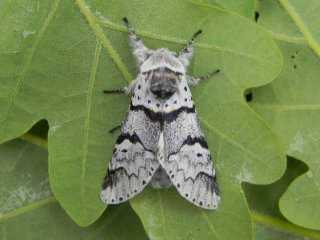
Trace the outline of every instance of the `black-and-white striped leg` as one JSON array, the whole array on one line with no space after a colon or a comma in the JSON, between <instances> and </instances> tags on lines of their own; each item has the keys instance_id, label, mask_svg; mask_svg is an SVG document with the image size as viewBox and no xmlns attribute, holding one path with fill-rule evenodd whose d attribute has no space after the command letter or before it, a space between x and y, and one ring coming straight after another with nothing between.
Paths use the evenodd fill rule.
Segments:
<instances>
[{"instance_id":1,"label":"black-and-white striped leg","mask_svg":"<svg viewBox=\"0 0 320 240\"><path fill-rule=\"evenodd\" d=\"M125 121L121 121L121 123L109 130L109 134L110 132L111 134L115 131L121 128L124 122Z\"/></svg>"},{"instance_id":2,"label":"black-and-white striped leg","mask_svg":"<svg viewBox=\"0 0 320 240\"><path fill-rule=\"evenodd\" d=\"M197 85L200 81L209 79L210 78L214 75L220 72L220 69L216 70L208 75L207 76L197 77L186 76L186 77L188 84L193 85Z\"/></svg>"},{"instance_id":3,"label":"black-and-white striped leg","mask_svg":"<svg viewBox=\"0 0 320 240\"><path fill-rule=\"evenodd\" d=\"M195 39L201 32L202 34L202 30L198 30L197 32L193 34L192 38L190 39L188 43L182 50L179 54L179 57L177 57L181 60L185 67L187 67L189 65L189 61L193 54L193 45L195 41Z\"/></svg>"},{"instance_id":4,"label":"black-and-white striped leg","mask_svg":"<svg viewBox=\"0 0 320 240\"><path fill-rule=\"evenodd\" d=\"M130 37L130 41L133 48L133 54L137 61L140 66L145 60L146 60L149 55L149 51L150 51L144 44L142 40L137 36L131 24L125 16L123 19L126 24L129 31Z\"/></svg>"},{"instance_id":5,"label":"black-and-white striped leg","mask_svg":"<svg viewBox=\"0 0 320 240\"><path fill-rule=\"evenodd\" d=\"M107 90L103 90L103 93L107 94L118 93L126 93L127 88L125 87L126 88L117 89Z\"/></svg>"}]
</instances>

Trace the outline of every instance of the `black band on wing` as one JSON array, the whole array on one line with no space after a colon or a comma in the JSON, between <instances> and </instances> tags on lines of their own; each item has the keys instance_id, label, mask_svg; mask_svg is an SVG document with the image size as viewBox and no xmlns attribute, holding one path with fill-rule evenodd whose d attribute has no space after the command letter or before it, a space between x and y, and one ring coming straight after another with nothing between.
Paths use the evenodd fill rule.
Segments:
<instances>
[{"instance_id":1,"label":"black band on wing","mask_svg":"<svg viewBox=\"0 0 320 240\"><path fill-rule=\"evenodd\" d=\"M187 107L180 107L180 108L169 113L163 114L163 122L165 122L169 123L177 119L179 115L183 112L190 113L195 113L195 108L194 104L191 108Z\"/></svg>"},{"instance_id":2,"label":"black band on wing","mask_svg":"<svg viewBox=\"0 0 320 240\"><path fill-rule=\"evenodd\" d=\"M191 113L195 113L195 108L194 104L191 108L187 107L180 107L180 108L169 113L155 112L146 107L142 105L137 105L133 106L131 102L130 106L130 110L133 111L143 111L148 117L151 121L156 122L160 122L161 124L164 122L170 123L171 122L177 119L177 118L182 112Z\"/></svg>"},{"instance_id":3,"label":"black band on wing","mask_svg":"<svg viewBox=\"0 0 320 240\"><path fill-rule=\"evenodd\" d=\"M195 178L190 177L184 178L185 183L186 182L189 180L190 180L194 183L197 179L200 179L200 181L208 183L207 184L207 188L206 190L211 192L211 195L214 191L217 196L220 196L220 190L217 183L216 175L210 175L206 173L201 171L202 172L198 172ZM177 173L179 171L185 171L182 169L177 169Z\"/></svg>"},{"instance_id":4,"label":"black band on wing","mask_svg":"<svg viewBox=\"0 0 320 240\"><path fill-rule=\"evenodd\" d=\"M132 101L130 104L130 111L135 111L135 112L139 111L143 111L148 117L152 122L162 122L162 113L158 112L154 112L151 110L142 105L132 105Z\"/></svg>"},{"instance_id":5,"label":"black band on wing","mask_svg":"<svg viewBox=\"0 0 320 240\"><path fill-rule=\"evenodd\" d=\"M117 145L121 144L124 140L128 140L132 143L134 144L136 143L140 143L143 147L143 144L141 140L137 134L135 133L134 132L131 136L129 133L124 133L126 134L121 134L118 138L116 142Z\"/></svg>"},{"instance_id":6,"label":"black band on wing","mask_svg":"<svg viewBox=\"0 0 320 240\"><path fill-rule=\"evenodd\" d=\"M124 133L120 134L117 140L116 141L116 146L113 151L113 154L115 154L117 150L117 145L119 145L126 140L130 141L130 143L134 144L139 143L143 148L146 151L154 153L152 150L146 148L144 144L142 142L138 135L134 132L131 136L129 133Z\"/></svg>"},{"instance_id":7,"label":"black band on wing","mask_svg":"<svg viewBox=\"0 0 320 240\"><path fill-rule=\"evenodd\" d=\"M119 175L123 175L124 174L130 178L133 176L135 176L138 180L138 176L135 174L134 173L128 174L125 168L124 167L120 167L112 170L108 169L107 173L104 179L102 186L103 189L106 189L107 187L116 185L119 180Z\"/></svg>"},{"instance_id":8,"label":"black band on wing","mask_svg":"<svg viewBox=\"0 0 320 240\"><path fill-rule=\"evenodd\" d=\"M170 156L177 154L180 152L182 147L186 145L190 145L191 146L197 143L199 143L200 144L202 148L207 149L208 149L208 145L204 137L191 137L189 134L187 138L188 139L185 139L179 148L176 152L172 152L168 154L168 158L169 160Z\"/></svg>"}]
</instances>

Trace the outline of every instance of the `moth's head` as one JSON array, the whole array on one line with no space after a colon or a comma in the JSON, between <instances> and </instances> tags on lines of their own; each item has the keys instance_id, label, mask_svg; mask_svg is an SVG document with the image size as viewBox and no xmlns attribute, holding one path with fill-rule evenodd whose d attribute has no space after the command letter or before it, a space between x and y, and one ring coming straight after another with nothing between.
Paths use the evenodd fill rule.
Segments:
<instances>
[{"instance_id":1,"label":"moth's head","mask_svg":"<svg viewBox=\"0 0 320 240\"><path fill-rule=\"evenodd\" d=\"M171 97L178 89L181 82L184 77L186 71L184 66L175 53L170 51L166 49L159 49L152 52L148 57L142 64L140 70L142 74L142 78L147 82L148 88L147 88L156 98L165 100Z\"/></svg>"}]
</instances>

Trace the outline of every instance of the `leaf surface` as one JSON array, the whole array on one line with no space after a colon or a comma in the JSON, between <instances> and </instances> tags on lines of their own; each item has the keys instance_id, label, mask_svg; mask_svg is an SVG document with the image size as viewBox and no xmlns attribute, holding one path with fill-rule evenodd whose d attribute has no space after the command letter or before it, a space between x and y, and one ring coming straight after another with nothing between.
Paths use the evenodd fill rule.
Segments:
<instances>
[{"instance_id":1,"label":"leaf surface","mask_svg":"<svg viewBox=\"0 0 320 240\"><path fill-rule=\"evenodd\" d=\"M253 100L251 106L269 123L284 142L287 154L306 163L310 170L296 179L285 192L280 201L280 210L285 217L292 222L301 226L314 229L320 229L320 220L319 216L320 210L320 171L319 158L320 154L318 146L320 139L319 135L320 123L320 99L318 94L320 73L319 67L320 61L316 53L311 50L312 46L306 37L305 33L298 27L306 41L295 41L291 34L284 32L285 37L279 37L277 33L273 36L279 40L278 44L284 56L284 66L282 71L275 81L268 85L253 90ZM278 32L277 27L272 27L272 23L282 21L285 26L294 26L291 22L297 23L293 16L293 22L290 18L277 15L270 16L264 18L263 26L269 26L269 31L274 32ZM279 9L279 4L268 5L269 10L264 12L267 14L274 9ZM310 26L309 30L314 37L319 33ZM287 11L287 16L292 17L293 13L289 11L286 5L283 12ZM298 12L304 11L309 5L307 7L299 6ZM289 4L287 1L281 1L282 4ZM313 7L317 8L318 4L314 2ZM308 18L303 18L308 23ZM312 15L313 11L309 13Z\"/></svg>"},{"instance_id":2,"label":"leaf surface","mask_svg":"<svg viewBox=\"0 0 320 240\"><path fill-rule=\"evenodd\" d=\"M295 0L279 0L279 1L288 14L294 22L302 34L306 42L313 51L320 57L320 31L319 26L320 18L319 14L320 8L320 2L316 0L307 1L309 2L306 5L303 1Z\"/></svg>"},{"instance_id":3,"label":"leaf surface","mask_svg":"<svg viewBox=\"0 0 320 240\"><path fill-rule=\"evenodd\" d=\"M230 0L192 0L192 2L199 4L215 6L221 8L237 13L249 19L252 19L254 15L254 11L255 5L256 4L255 0L240 0L236 1Z\"/></svg>"},{"instance_id":4,"label":"leaf surface","mask_svg":"<svg viewBox=\"0 0 320 240\"><path fill-rule=\"evenodd\" d=\"M0 238L4 240L29 239L39 240L46 239L87 239L124 239L147 239L142 227L141 223L128 204L117 208L110 207L100 220L88 227L83 228L74 223L60 206L52 194L49 183L47 157L47 152L45 148L17 139L0 145L0 163L1 167L0 182Z\"/></svg>"},{"instance_id":5,"label":"leaf surface","mask_svg":"<svg viewBox=\"0 0 320 240\"><path fill-rule=\"evenodd\" d=\"M3 30L8 24L15 27L3 33L0 58L6 63L0 66L0 112L1 110L0 134L1 142L17 137L26 131L39 120L46 119L49 124L48 144L49 158L49 173L52 190L64 209L79 225L89 225L101 215L105 207L100 200L99 194L102 179L105 173L116 137L106 132L123 120L128 104L128 97L117 95L104 96L101 90L124 87L138 73L128 45L128 34L121 19L124 15L130 19L138 34L150 48L166 47L175 51L180 51L195 31L201 28L204 33L197 39L194 58L189 69L190 73L195 76L205 75L215 69L221 69L221 73L213 79L207 81L192 90L203 128L213 155L222 192L224 207L228 212L219 211L210 213L185 208L185 214L201 220L198 225L203 227L204 216L208 214L207 221L215 228L219 229L219 235L232 239L238 236L227 229L240 228L242 239L248 239L252 228L240 184L244 181L255 183L270 183L282 176L285 166L285 156L277 138L266 123L251 110L244 100L243 94L246 89L268 83L280 72L282 57L274 41L253 23L237 15L211 7L198 5L184 1L86 1L82 0L70 1L42 1L39 5L33 1L23 0L16 10L9 1L4 4L6 9L0 26ZM133 205L150 237L154 233L149 222L150 215L139 201ZM242 214L233 221L226 220L227 227L221 227L219 221L213 221L218 216L227 220L231 214ZM172 199L170 191L161 193L163 197ZM164 208L164 218L171 217L169 210ZM145 194L145 202L150 203L151 194ZM182 201L179 195L174 194L176 201ZM176 226L180 231L183 227L179 221ZM155 218L162 213L157 210ZM5 41L5 39L15 39L15 41ZM163 206L168 209L170 203ZM234 198L240 201L233 203Z\"/></svg>"}]
</instances>

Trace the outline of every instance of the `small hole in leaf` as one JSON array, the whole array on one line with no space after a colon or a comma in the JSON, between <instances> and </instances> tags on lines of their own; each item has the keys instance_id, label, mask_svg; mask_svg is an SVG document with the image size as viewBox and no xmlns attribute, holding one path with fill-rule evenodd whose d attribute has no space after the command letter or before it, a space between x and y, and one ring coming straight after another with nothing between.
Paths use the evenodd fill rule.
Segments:
<instances>
[{"instance_id":1,"label":"small hole in leaf","mask_svg":"<svg viewBox=\"0 0 320 240\"><path fill-rule=\"evenodd\" d=\"M259 12L257 11L255 11L255 17L254 15L255 22L258 22L258 20L260 16Z\"/></svg>"},{"instance_id":2,"label":"small hole in leaf","mask_svg":"<svg viewBox=\"0 0 320 240\"><path fill-rule=\"evenodd\" d=\"M251 102L253 97L252 92L248 92L250 93L245 94L245 98L247 102Z\"/></svg>"},{"instance_id":3,"label":"small hole in leaf","mask_svg":"<svg viewBox=\"0 0 320 240\"><path fill-rule=\"evenodd\" d=\"M295 69L297 69L298 68L296 64L294 64L293 67Z\"/></svg>"}]
</instances>

